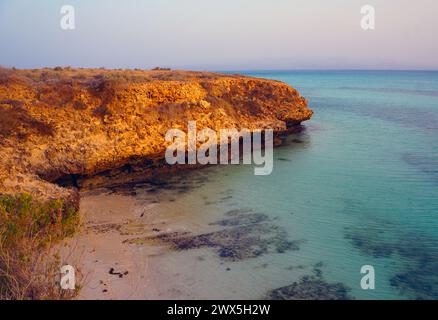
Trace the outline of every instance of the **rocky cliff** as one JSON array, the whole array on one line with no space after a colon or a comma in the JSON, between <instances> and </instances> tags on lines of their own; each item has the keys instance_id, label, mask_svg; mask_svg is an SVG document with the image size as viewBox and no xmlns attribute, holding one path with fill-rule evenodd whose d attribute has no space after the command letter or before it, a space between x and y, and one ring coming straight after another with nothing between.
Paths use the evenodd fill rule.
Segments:
<instances>
[{"instance_id":1,"label":"rocky cliff","mask_svg":"<svg viewBox=\"0 0 438 320\"><path fill-rule=\"evenodd\" d=\"M0 193L12 193L27 192L40 199L78 198L75 190L62 187L52 182L69 175L88 175L134 163L140 163L162 158L166 147L164 136L168 129L175 128L186 130L187 122L196 119L199 130L206 127L216 130L223 128L273 129L280 133L310 118L312 112L297 91L284 83L242 76L211 73L161 70L152 71L55 68L51 69L25 70L0 69Z\"/></svg>"}]
</instances>

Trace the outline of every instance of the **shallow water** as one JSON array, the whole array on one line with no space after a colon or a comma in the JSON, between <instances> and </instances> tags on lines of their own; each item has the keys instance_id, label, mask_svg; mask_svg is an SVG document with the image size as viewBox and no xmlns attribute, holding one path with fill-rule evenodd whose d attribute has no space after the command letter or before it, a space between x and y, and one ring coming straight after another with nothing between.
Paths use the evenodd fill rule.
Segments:
<instances>
[{"instance_id":1,"label":"shallow water","mask_svg":"<svg viewBox=\"0 0 438 320\"><path fill-rule=\"evenodd\" d=\"M219 298L223 299L290 298L438 299L438 72L276 72L248 72L249 75L280 80L290 84L306 97L315 113L303 132L289 136L285 144L274 151L274 172L269 176L253 176L253 167L241 165L218 166L185 173L167 180L101 191L111 200L112 196L124 196L135 207L129 212L117 212L123 226L111 231L125 235L124 244L136 255L147 260L154 282L144 286L144 297L167 298ZM363 265L373 265L376 275L376 290L363 290L360 286L361 275L360 270ZM93 193L84 194L84 202L92 202Z\"/></svg>"}]
</instances>

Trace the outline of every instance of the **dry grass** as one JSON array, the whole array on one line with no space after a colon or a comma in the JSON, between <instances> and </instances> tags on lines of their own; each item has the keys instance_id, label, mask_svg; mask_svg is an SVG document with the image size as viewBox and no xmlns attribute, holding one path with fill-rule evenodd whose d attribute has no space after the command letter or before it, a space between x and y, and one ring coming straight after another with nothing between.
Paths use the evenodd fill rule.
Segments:
<instances>
[{"instance_id":1,"label":"dry grass","mask_svg":"<svg viewBox=\"0 0 438 320\"><path fill-rule=\"evenodd\" d=\"M108 70L104 69L78 68L64 67L33 69L9 69L0 67L0 84L15 83L31 84L42 83L56 83L65 82L74 83L91 84L96 81L110 81L114 83L122 84L126 82L133 83L141 83L159 80L166 81L189 81L200 78L205 79L212 79L224 76L218 73L171 70L150 70L128 69L112 69ZM234 77L234 75L226 75L229 77Z\"/></svg>"},{"instance_id":2,"label":"dry grass","mask_svg":"<svg viewBox=\"0 0 438 320\"><path fill-rule=\"evenodd\" d=\"M0 299L63 299L70 298L75 295L77 291L66 291L61 289L58 283L61 264L60 257L54 252L54 247L58 241L73 234L78 224L78 216L76 210L70 208L61 201L51 201L45 204L34 201L27 193L15 196L4 195L0 196Z\"/></svg>"}]
</instances>

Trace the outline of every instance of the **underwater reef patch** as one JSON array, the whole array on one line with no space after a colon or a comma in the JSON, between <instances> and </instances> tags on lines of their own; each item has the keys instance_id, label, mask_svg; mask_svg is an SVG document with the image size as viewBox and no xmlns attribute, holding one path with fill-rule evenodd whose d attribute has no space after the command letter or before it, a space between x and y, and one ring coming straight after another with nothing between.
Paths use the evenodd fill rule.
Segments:
<instances>
[{"instance_id":1,"label":"underwater reef patch","mask_svg":"<svg viewBox=\"0 0 438 320\"><path fill-rule=\"evenodd\" d=\"M231 217L210 224L225 227L219 230L203 234L194 235L188 232L174 232L125 240L126 243L135 244L160 243L164 244L175 250L186 250L202 248L211 248L215 249L219 257L227 261L234 261L257 257L269 253L282 253L293 250L298 250L302 240L289 240L287 232L282 227L272 224L267 215L259 213L242 213L236 210Z\"/></svg>"},{"instance_id":2,"label":"underwater reef patch","mask_svg":"<svg viewBox=\"0 0 438 320\"><path fill-rule=\"evenodd\" d=\"M328 283L323 277L321 269L323 263L319 263L314 266L313 274L303 276L297 281L289 285L269 291L265 299L274 300L348 300L353 299L349 294L350 289L341 283Z\"/></svg>"},{"instance_id":3,"label":"underwater reef patch","mask_svg":"<svg viewBox=\"0 0 438 320\"><path fill-rule=\"evenodd\" d=\"M434 300L438 299L438 242L436 238L428 238L410 233L405 233L390 237L376 227L371 228L349 228L345 235L345 239L350 239L354 247L358 249L363 253L378 258L387 258L395 255L399 256L402 263L402 269L390 279L390 285L399 290L399 292L413 299L422 300Z\"/></svg>"},{"instance_id":4,"label":"underwater reef patch","mask_svg":"<svg viewBox=\"0 0 438 320\"><path fill-rule=\"evenodd\" d=\"M432 180L435 182L438 182L438 155L434 157L426 154L421 154L407 153L402 156L403 161L412 166L416 168L428 176Z\"/></svg>"}]
</instances>

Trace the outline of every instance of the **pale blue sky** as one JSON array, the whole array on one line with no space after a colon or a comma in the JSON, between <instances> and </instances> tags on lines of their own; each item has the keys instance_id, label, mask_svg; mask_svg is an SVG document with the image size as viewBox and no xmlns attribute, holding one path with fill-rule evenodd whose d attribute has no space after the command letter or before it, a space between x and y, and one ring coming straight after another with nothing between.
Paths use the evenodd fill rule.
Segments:
<instances>
[{"instance_id":1,"label":"pale blue sky","mask_svg":"<svg viewBox=\"0 0 438 320\"><path fill-rule=\"evenodd\" d=\"M115 0L0 0L0 65L24 68L51 66L103 67L112 68L148 68L156 66L167 66L175 68L221 70L256 69L438 69L438 2L434 0L419 0L415 2L407 0ZM360 27L360 7L366 4L374 5L376 9L376 31L363 31ZM76 30L66 31L60 28L60 8L66 4L74 5L76 12Z\"/></svg>"}]
</instances>

